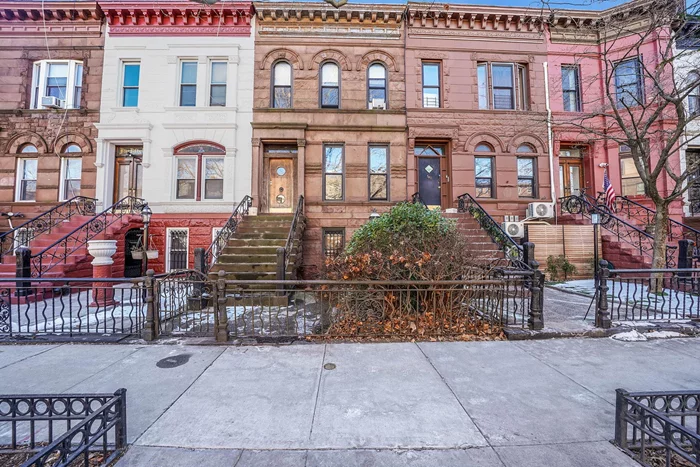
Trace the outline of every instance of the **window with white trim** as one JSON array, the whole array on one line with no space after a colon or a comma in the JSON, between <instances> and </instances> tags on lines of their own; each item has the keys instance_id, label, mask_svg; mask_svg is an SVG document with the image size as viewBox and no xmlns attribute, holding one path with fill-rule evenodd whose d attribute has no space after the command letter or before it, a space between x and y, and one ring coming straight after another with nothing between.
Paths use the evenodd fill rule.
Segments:
<instances>
[{"instance_id":1,"label":"window with white trim","mask_svg":"<svg viewBox=\"0 0 700 467\"><path fill-rule=\"evenodd\" d=\"M81 185L82 158L74 156L81 153L81 148L77 145L73 143L69 143L63 148L61 158L61 181L59 197L60 200L67 200L80 195Z\"/></svg>"},{"instance_id":2,"label":"window with white trim","mask_svg":"<svg viewBox=\"0 0 700 467\"><path fill-rule=\"evenodd\" d=\"M80 108L80 104L82 93L83 69L83 62L72 60L45 60L34 62L33 67L32 88L30 108L34 109L55 108Z\"/></svg>"},{"instance_id":3,"label":"window with white trim","mask_svg":"<svg viewBox=\"0 0 700 467\"><path fill-rule=\"evenodd\" d=\"M196 106L197 80L197 69L198 63L195 61L181 61L180 85L179 106Z\"/></svg>"},{"instance_id":4,"label":"window with white trim","mask_svg":"<svg viewBox=\"0 0 700 467\"><path fill-rule=\"evenodd\" d=\"M181 200L214 200L223 199L224 181L224 163L225 149L212 143L189 143L175 150L176 175L175 198Z\"/></svg>"},{"instance_id":5,"label":"window with white trim","mask_svg":"<svg viewBox=\"0 0 700 467\"><path fill-rule=\"evenodd\" d=\"M123 75L122 98L122 107L138 107L139 96L140 68L140 62L123 62Z\"/></svg>"},{"instance_id":6,"label":"window with white trim","mask_svg":"<svg viewBox=\"0 0 700 467\"><path fill-rule=\"evenodd\" d=\"M167 231L167 236L166 267L167 271L179 270L188 269L189 229L175 228L169 228Z\"/></svg>"},{"instance_id":7,"label":"window with white trim","mask_svg":"<svg viewBox=\"0 0 700 467\"><path fill-rule=\"evenodd\" d=\"M209 106L226 106L227 74L227 62L223 61L211 61L210 84L210 99Z\"/></svg>"},{"instance_id":8,"label":"window with white trim","mask_svg":"<svg viewBox=\"0 0 700 467\"><path fill-rule=\"evenodd\" d=\"M479 62L477 66L477 77L479 109L508 110L529 110L529 83L527 65L515 63Z\"/></svg>"},{"instance_id":9,"label":"window with white trim","mask_svg":"<svg viewBox=\"0 0 700 467\"><path fill-rule=\"evenodd\" d=\"M38 159L34 158L18 158L17 175L17 184L16 201L36 201L37 175Z\"/></svg>"}]
</instances>

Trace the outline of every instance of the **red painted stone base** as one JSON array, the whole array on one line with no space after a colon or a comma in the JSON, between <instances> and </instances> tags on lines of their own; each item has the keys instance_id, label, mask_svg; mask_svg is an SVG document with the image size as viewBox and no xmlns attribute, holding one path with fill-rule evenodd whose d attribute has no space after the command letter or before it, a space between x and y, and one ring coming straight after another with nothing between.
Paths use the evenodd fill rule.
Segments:
<instances>
[{"instance_id":1,"label":"red painted stone base","mask_svg":"<svg viewBox=\"0 0 700 467\"><path fill-rule=\"evenodd\" d=\"M118 301L114 300L114 294L113 283L109 282L94 282L92 290L92 301L89 306L102 307L119 305ZM93 265L93 278L112 278L112 265Z\"/></svg>"}]
</instances>

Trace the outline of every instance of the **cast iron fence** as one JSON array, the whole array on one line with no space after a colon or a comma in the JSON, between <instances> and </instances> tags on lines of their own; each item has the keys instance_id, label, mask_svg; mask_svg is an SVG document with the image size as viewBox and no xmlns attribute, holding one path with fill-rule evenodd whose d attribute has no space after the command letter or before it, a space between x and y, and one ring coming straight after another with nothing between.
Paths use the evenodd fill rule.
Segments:
<instances>
[{"instance_id":1,"label":"cast iron fence","mask_svg":"<svg viewBox=\"0 0 700 467\"><path fill-rule=\"evenodd\" d=\"M150 270L144 284L147 299L147 303L153 303L154 307L153 315L159 335L171 335L212 336L215 330L214 281L209 280L205 274L194 270L182 270L159 275L152 275ZM148 301L152 295L153 301Z\"/></svg>"},{"instance_id":2,"label":"cast iron fence","mask_svg":"<svg viewBox=\"0 0 700 467\"><path fill-rule=\"evenodd\" d=\"M243 216L248 215L249 211L252 206L253 198L246 195L241 201L235 209L224 226L219 231L214 239L203 255L203 268L205 273L209 271L210 267L216 262L218 256L228 244L230 239L236 231L239 224L243 219Z\"/></svg>"},{"instance_id":3,"label":"cast iron fence","mask_svg":"<svg viewBox=\"0 0 700 467\"><path fill-rule=\"evenodd\" d=\"M611 270L606 267L603 260L599 273L599 278L596 291L596 325L607 328L611 326L612 321L684 321L700 319L700 269L627 269Z\"/></svg>"},{"instance_id":4,"label":"cast iron fence","mask_svg":"<svg viewBox=\"0 0 700 467\"><path fill-rule=\"evenodd\" d=\"M573 215L580 215L585 219L591 219L591 214L596 213L600 215L600 227L611 233L618 242L631 246L641 257L651 261L653 257L653 246L654 236L618 216L604 204L582 191L580 195L574 195L563 197L559 199L562 212L566 212ZM676 267L676 257L677 245L667 245L666 258L666 267L671 268Z\"/></svg>"},{"instance_id":5,"label":"cast iron fence","mask_svg":"<svg viewBox=\"0 0 700 467\"><path fill-rule=\"evenodd\" d=\"M89 240L95 239L110 226L120 221L126 216L140 214L146 203L143 199L130 196L127 196L98 214L57 241L30 256L31 272L31 277L40 277L58 264L66 263L70 255L82 248L86 247Z\"/></svg>"},{"instance_id":6,"label":"cast iron fence","mask_svg":"<svg viewBox=\"0 0 700 467\"><path fill-rule=\"evenodd\" d=\"M295 242L298 238L298 229L303 229L304 217L304 196L300 195L297 204L284 249L284 261L278 260L277 280L281 280L285 279L287 271L294 247ZM299 259L298 254L295 260L298 264ZM284 268L282 268L280 263L284 263Z\"/></svg>"},{"instance_id":7,"label":"cast iron fence","mask_svg":"<svg viewBox=\"0 0 700 467\"><path fill-rule=\"evenodd\" d=\"M61 279L33 278L30 283L26 278L14 278L0 284L0 337L30 336L37 335L61 335L70 336L116 334L138 334L144 325L145 313L143 279L138 278L122 279L65 278Z\"/></svg>"},{"instance_id":8,"label":"cast iron fence","mask_svg":"<svg viewBox=\"0 0 700 467\"><path fill-rule=\"evenodd\" d=\"M11 254L20 246L29 246L32 240L51 231L76 215L91 216L95 214L96 199L82 196L77 196L59 204L51 209L32 219L0 235L0 263L5 255Z\"/></svg>"},{"instance_id":9,"label":"cast iron fence","mask_svg":"<svg viewBox=\"0 0 700 467\"><path fill-rule=\"evenodd\" d=\"M121 454L127 445L126 402L126 389L120 389L113 394L16 395L0 395L0 458L6 454L34 453L21 467L29 467L50 466L54 467L69 466L88 466L95 465L95 455L100 455L100 465L108 465Z\"/></svg>"},{"instance_id":10,"label":"cast iron fence","mask_svg":"<svg viewBox=\"0 0 700 467\"><path fill-rule=\"evenodd\" d=\"M630 393L622 389L617 389L616 402L615 444L644 466L651 467L664 466L668 467L684 465L700 466L700 391L654 392L642 392Z\"/></svg>"},{"instance_id":11,"label":"cast iron fence","mask_svg":"<svg viewBox=\"0 0 700 467\"><path fill-rule=\"evenodd\" d=\"M653 225L655 215L656 211L624 196L618 196L616 199L615 212L625 214L628 218L633 219L645 225ZM696 246L700 240L700 231L692 227L673 219L669 218L668 223L668 234L669 240L674 241L685 239L693 241Z\"/></svg>"},{"instance_id":12,"label":"cast iron fence","mask_svg":"<svg viewBox=\"0 0 700 467\"><path fill-rule=\"evenodd\" d=\"M506 258L514 268L522 270L530 270L532 269L526 260L523 248L514 241L475 199L470 194L466 193L458 196L458 212L467 212L472 215L482 228L489 236L494 243L504 252Z\"/></svg>"}]
</instances>

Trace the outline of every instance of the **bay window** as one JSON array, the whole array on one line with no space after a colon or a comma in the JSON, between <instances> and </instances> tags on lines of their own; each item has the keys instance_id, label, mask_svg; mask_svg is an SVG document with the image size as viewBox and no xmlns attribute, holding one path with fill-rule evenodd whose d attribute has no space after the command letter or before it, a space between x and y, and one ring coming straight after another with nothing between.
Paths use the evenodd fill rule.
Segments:
<instances>
[{"instance_id":1,"label":"bay window","mask_svg":"<svg viewBox=\"0 0 700 467\"><path fill-rule=\"evenodd\" d=\"M82 95L83 67L82 61L68 60L45 60L35 62L33 66L32 87L30 109L59 108L79 108Z\"/></svg>"}]
</instances>

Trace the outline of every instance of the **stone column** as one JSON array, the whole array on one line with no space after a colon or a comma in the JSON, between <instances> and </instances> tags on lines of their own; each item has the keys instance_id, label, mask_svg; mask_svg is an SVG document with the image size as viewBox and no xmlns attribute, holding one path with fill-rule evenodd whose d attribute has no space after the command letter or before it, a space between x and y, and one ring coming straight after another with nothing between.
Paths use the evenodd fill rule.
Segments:
<instances>
[{"instance_id":1,"label":"stone column","mask_svg":"<svg viewBox=\"0 0 700 467\"><path fill-rule=\"evenodd\" d=\"M112 266L114 262L112 256L117 252L116 240L92 240L88 242L88 253L94 258L92 262L93 270L93 278L112 278ZM99 282L95 281L93 285L91 306L112 306L118 304L114 299L114 292L112 282Z\"/></svg>"}]
</instances>

